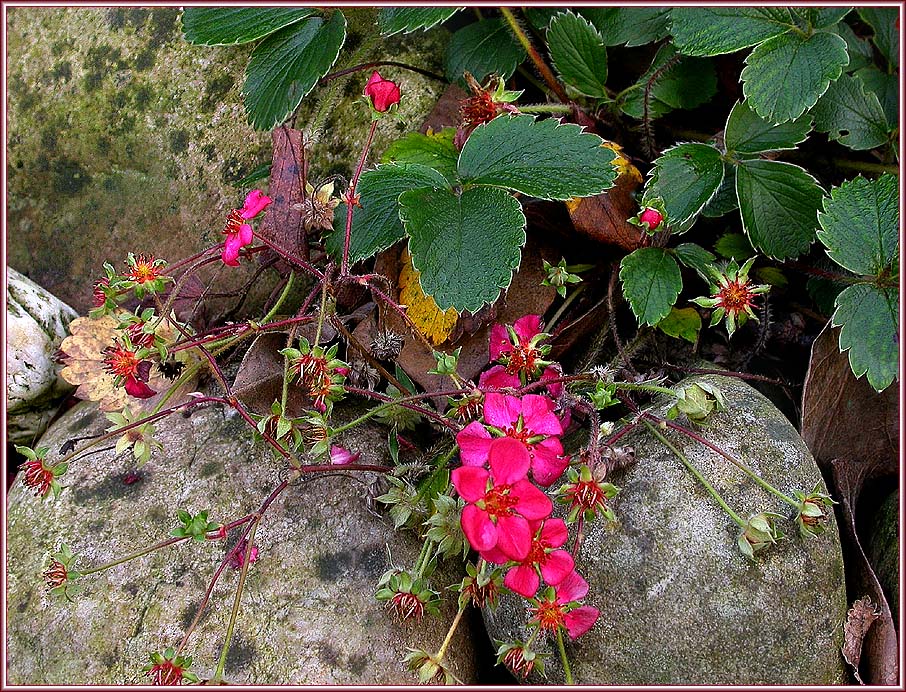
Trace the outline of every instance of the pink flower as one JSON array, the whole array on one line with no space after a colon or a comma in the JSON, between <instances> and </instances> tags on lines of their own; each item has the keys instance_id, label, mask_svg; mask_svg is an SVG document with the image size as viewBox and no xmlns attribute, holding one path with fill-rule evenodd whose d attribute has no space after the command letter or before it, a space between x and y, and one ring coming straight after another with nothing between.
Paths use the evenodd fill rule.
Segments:
<instances>
[{"instance_id":1,"label":"pink flower","mask_svg":"<svg viewBox=\"0 0 906 692\"><path fill-rule=\"evenodd\" d=\"M368 98L370 103L374 110L380 113L384 113L392 106L396 104L400 101L400 90L398 85L392 81L383 78L378 71L374 71L367 83L363 93Z\"/></svg>"},{"instance_id":2,"label":"pink flower","mask_svg":"<svg viewBox=\"0 0 906 692\"><path fill-rule=\"evenodd\" d=\"M533 535L531 547L527 556L519 564L508 571L505 577L504 584L511 590L527 598L534 597L540 585L538 570L548 585L557 585L572 574L574 569L574 560L568 551L556 549L567 543L568 533L565 522L558 518L548 518L543 523L539 521L530 522ZM492 563L501 564L507 562L506 557L497 550L493 549L482 554L483 558Z\"/></svg>"},{"instance_id":3,"label":"pink flower","mask_svg":"<svg viewBox=\"0 0 906 692\"><path fill-rule=\"evenodd\" d=\"M549 596L539 601L536 606L530 609L533 615L530 622L544 631L556 632L560 627L565 627L570 638L575 639L587 632L599 618L599 610L591 606L574 607L573 604L583 598L588 593L588 583L576 572L571 572L555 589L555 596L552 601Z\"/></svg>"},{"instance_id":4,"label":"pink flower","mask_svg":"<svg viewBox=\"0 0 906 692\"><path fill-rule=\"evenodd\" d=\"M529 394L521 398L494 393L487 393L484 409L485 421L502 435L516 440L524 446L529 455L532 477L538 484L546 487L550 485L561 475L568 464L570 458L563 455L562 445L556 436L563 433L561 422L553 412L554 402L547 397ZM489 448L494 440L486 428L475 420L458 433L457 438L463 464L469 466L483 466L488 457Z\"/></svg>"},{"instance_id":5,"label":"pink flower","mask_svg":"<svg viewBox=\"0 0 906 692\"><path fill-rule=\"evenodd\" d=\"M139 358L137 349L133 350L127 349L124 345L108 346L104 351L104 366L107 371L115 376L117 383L122 383L127 393L131 396L144 399L152 397L157 393L146 384L149 378L152 362Z\"/></svg>"},{"instance_id":6,"label":"pink flower","mask_svg":"<svg viewBox=\"0 0 906 692\"><path fill-rule=\"evenodd\" d=\"M452 472L452 482L459 495L468 503L462 511L461 526L471 546L479 552L497 548L509 559L521 561L528 555L532 545L532 531L529 521L546 518L552 512L552 503L545 494L525 479L530 463L528 452L522 444L510 438L499 438L489 444L487 457L491 471L479 466L461 466Z\"/></svg>"},{"instance_id":7,"label":"pink flower","mask_svg":"<svg viewBox=\"0 0 906 692\"><path fill-rule=\"evenodd\" d=\"M248 542L244 537L239 543L235 550L230 557L229 564L234 569L241 569L244 563L246 551L248 547ZM259 551L257 545L252 545L249 555L249 565L257 561Z\"/></svg>"},{"instance_id":8,"label":"pink flower","mask_svg":"<svg viewBox=\"0 0 906 692\"><path fill-rule=\"evenodd\" d=\"M517 320L513 325L513 329L518 338L518 346L514 345L511 340L508 331L504 325L496 324L491 329L489 349L490 360L495 361L506 355L511 354L514 349L523 348L536 336L541 333L539 315L525 315Z\"/></svg>"},{"instance_id":9,"label":"pink flower","mask_svg":"<svg viewBox=\"0 0 906 692\"><path fill-rule=\"evenodd\" d=\"M230 210L223 233L227 236L222 253L222 261L229 266L239 266L238 257L241 248L251 243L253 239L253 231L251 225L242 222L254 218L270 204L272 200L261 191L256 189L251 191L247 196L244 205L241 209Z\"/></svg>"},{"instance_id":10,"label":"pink flower","mask_svg":"<svg viewBox=\"0 0 906 692\"><path fill-rule=\"evenodd\" d=\"M330 464L343 465L352 463L359 459L361 455L359 452L354 453L349 450L334 444L330 449Z\"/></svg>"}]
</instances>

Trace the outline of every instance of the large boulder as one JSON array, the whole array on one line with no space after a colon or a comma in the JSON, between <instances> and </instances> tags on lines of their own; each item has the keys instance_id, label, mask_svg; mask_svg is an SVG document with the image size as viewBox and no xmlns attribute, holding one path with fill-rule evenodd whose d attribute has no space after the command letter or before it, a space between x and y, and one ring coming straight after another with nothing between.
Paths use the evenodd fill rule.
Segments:
<instances>
[{"instance_id":1,"label":"large boulder","mask_svg":"<svg viewBox=\"0 0 906 692\"><path fill-rule=\"evenodd\" d=\"M156 426L164 449L134 475L129 451L119 456L106 445L74 461L61 480L66 487L58 501L39 501L17 482L8 499L7 582L7 667L10 684L119 684L147 682L141 672L150 652L177 645L199 606L208 583L236 533L224 541L184 542L79 580L85 589L70 603L51 599L41 582L50 554L64 541L79 557L79 567L101 564L162 540L177 524L176 509L209 510L210 519L225 522L255 511L282 478L281 465L270 451L251 441L247 424L218 405L168 417ZM244 684L409 684L416 681L400 662L409 647L437 651L456 612L455 598L447 592L441 618L427 617L420 623L401 625L373 595L380 575L393 566L412 565L421 545L413 536L394 531L390 520L371 511L365 503L373 474L337 473L297 481L270 507L255 536L260 558L251 565L226 669L226 681ZM212 676L222 646L239 574L228 566L185 652L194 657L194 669L203 679ZM51 448L51 462L68 439L100 433L110 424L90 402L73 407L50 428L40 443ZM475 683L473 637L468 622L462 622L446 655L455 675L467 683ZM387 463L385 430L362 425L344 442L361 453L363 463ZM439 591L462 577L441 569L433 579Z\"/></svg>"},{"instance_id":2,"label":"large boulder","mask_svg":"<svg viewBox=\"0 0 906 692\"><path fill-rule=\"evenodd\" d=\"M803 541L792 521L778 520L787 538L749 560L736 547L738 528L673 454L643 428L620 442L635 447L636 464L608 479L623 489L612 502L619 521L609 526L597 521L586 527L577 567L591 585L587 601L602 611L595 627L566 648L576 683L608 685L723 684L821 685L842 683L846 680L840 653L846 608L843 565L837 528L831 516L826 535ZM784 493L809 492L817 485L826 492L817 466L797 432L773 404L747 384L733 378L709 376L686 382L707 381L721 388L729 410L711 415L702 435L740 459ZM743 518L763 510L792 515L794 509L756 486L740 469L700 444L672 431L666 434ZM510 640L527 638L526 601L509 595L496 611L483 613L492 638ZM549 682L563 682L563 673L555 649L548 647L551 657L546 665ZM653 407L664 413L668 404Z\"/></svg>"},{"instance_id":3,"label":"large boulder","mask_svg":"<svg viewBox=\"0 0 906 692\"><path fill-rule=\"evenodd\" d=\"M59 376L60 367L55 361L55 352L67 334L67 324L77 316L73 309L39 286L13 269L7 266L7 304L6 372L7 378L6 404L7 438L9 442L32 445L44 431L57 411L62 398L74 388Z\"/></svg>"}]
</instances>

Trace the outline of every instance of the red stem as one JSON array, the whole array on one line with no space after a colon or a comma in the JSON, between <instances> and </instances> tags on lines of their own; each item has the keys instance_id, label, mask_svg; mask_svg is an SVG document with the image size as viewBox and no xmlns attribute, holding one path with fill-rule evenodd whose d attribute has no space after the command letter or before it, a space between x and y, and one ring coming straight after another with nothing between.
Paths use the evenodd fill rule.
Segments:
<instances>
[{"instance_id":1,"label":"red stem","mask_svg":"<svg viewBox=\"0 0 906 692\"><path fill-rule=\"evenodd\" d=\"M356 169L346 194L346 199L347 211L343 254L340 271L342 276L349 275L349 251L351 239L351 234L353 210L357 203L355 192L358 181L364 166L368 151L371 147L378 120L373 120L369 132L366 142Z\"/></svg>"}]
</instances>

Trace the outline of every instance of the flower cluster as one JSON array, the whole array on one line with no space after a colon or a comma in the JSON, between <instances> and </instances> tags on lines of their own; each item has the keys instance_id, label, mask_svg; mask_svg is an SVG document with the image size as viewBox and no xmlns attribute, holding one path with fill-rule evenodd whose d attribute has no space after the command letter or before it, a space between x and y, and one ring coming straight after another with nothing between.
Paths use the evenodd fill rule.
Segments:
<instances>
[{"instance_id":1,"label":"flower cluster","mask_svg":"<svg viewBox=\"0 0 906 692\"><path fill-rule=\"evenodd\" d=\"M92 294L94 308L89 313L89 317L96 318L115 312L119 304L132 294L139 300L143 300L149 295L155 295L163 291L173 278L165 274L167 262L152 255L130 253L125 261L126 270L120 275L108 261L103 264L105 274L94 284Z\"/></svg>"}]
</instances>

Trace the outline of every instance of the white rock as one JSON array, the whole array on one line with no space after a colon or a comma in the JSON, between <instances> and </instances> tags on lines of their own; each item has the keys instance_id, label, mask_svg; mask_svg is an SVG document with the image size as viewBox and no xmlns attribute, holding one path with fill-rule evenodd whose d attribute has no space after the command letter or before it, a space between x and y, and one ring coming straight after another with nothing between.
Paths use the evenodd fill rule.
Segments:
<instances>
[{"instance_id":1,"label":"white rock","mask_svg":"<svg viewBox=\"0 0 906 692\"><path fill-rule=\"evenodd\" d=\"M59 376L60 366L53 361L54 353L67 333L67 324L78 315L73 309L15 270L7 266L7 319L6 362L7 384L6 402L8 441L16 443L30 444L43 432L58 409L60 400L74 388Z\"/></svg>"}]
</instances>

